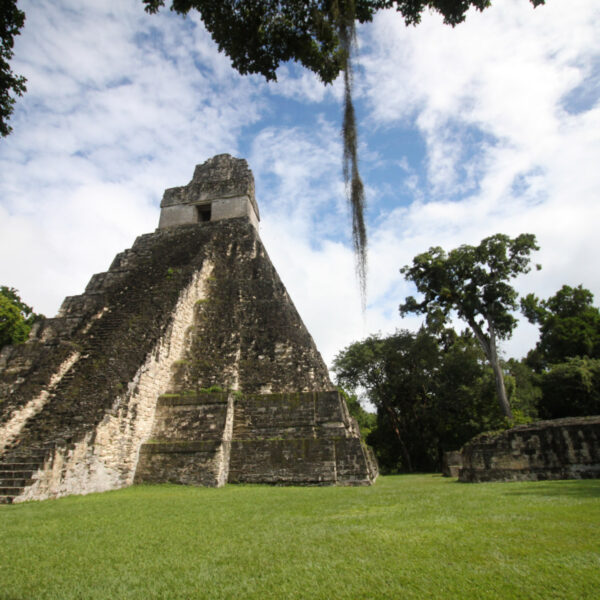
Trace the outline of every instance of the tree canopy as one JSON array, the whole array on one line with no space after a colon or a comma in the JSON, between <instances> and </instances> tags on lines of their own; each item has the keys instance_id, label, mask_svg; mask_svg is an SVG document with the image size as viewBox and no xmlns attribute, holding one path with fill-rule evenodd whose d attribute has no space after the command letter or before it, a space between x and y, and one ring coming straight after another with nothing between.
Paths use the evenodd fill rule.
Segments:
<instances>
[{"instance_id":1,"label":"tree canopy","mask_svg":"<svg viewBox=\"0 0 600 600\"><path fill-rule=\"evenodd\" d=\"M12 72L9 62L13 58L14 37L20 34L20 30L23 26L25 21L25 13L17 8L17 0L0 0L0 137L6 137L13 129L8 125L8 121L13 111L15 100L14 95L21 96L26 90L24 77L16 75Z\"/></svg>"},{"instance_id":2,"label":"tree canopy","mask_svg":"<svg viewBox=\"0 0 600 600\"><path fill-rule=\"evenodd\" d=\"M513 418L505 389L503 376L498 357L497 340L509 338L517 322L511 312L517 309L517 293L508 281L518 275L529 272L530 253L538 248L534 234L522 234L513 239L503 234L497 234L484 239L478 246L463 245L447 253L440 247L432 247L426 252L415 256L412 265L404 266L401 270L407 280L412 281L423 298L420 302L410 295L400 307L401 316L410 313L425 314L429 325L441 327L453 311L468 324L479 342L494 371L499 402L503 412L509 418Z\"/></svg>"},{"instance_id":3,"label":"tree canopy","mask_svg":"<svg viewBox=\"0 0 600 600\"><path fill-rule=\"evenodd\" d=\"M600 359L595 359L585 356L578 356L567 359L561 363L551 365L540 377L542 396L539 406L540 417L551 419L566 417L574 417L600 414Z\"/></svg>"},{"instance_id":4,"label":"tree canopy","mask_svg":"<svg viewBox=\"0 0 600 600\"><path fill-rule=\"evenodd\" d=\"M473 7L481 11L491 5L491 0L256 0L250 2L243 0L172 0L170 9L183 15L196 10L219 48L232 59L232 65L240 74L259 73L269 80L276 80L276 70L281 63L291 60L297 61L318 75L323 82L331 83L346 66L344 45L340 25L348 25L348 19L362 23L371 21L375 13L381 9L394 8L402 14L407 25L418 25L425 10L432 10L441 14L445 22L453 26L465 20L467 10ZM147 12L155 13L166 4L165 0L143 0ZM534 6L544 4L545 0L530 0Z\"/></svg>"},{"instance_id":5,"label":"tree canopy","mask_svg":"<svg viewBox=\"0 0 600 600\"><path fill-rule=\"evenodd\" d=\"M483 431L501 428L507 424L495 400L494 377L476 340L468 331L459 335L450 329L439 331L424 327L417 333L402 330L385 337L374 335L348 346L336 356L333 367L338 385L356 393L362 393L377 408L377 423L366 439L375 449L381 467L386 471L439 470L444 451L458 449L473 436ZM518 408L523 408L511 378L509 389Z\"/></svg>"},{"instance_id":6,"label":"tree canopy","mask_svg":"<svg viewBox=\"0 0 600 600\"><path fill-rule=\"evenodd\" d=\"M34 313L33 309L22 301L16 289L3 286L0 289L0 349L7 345L11 345L24 342L27 338L34 322L42 316Z\"/></svg>"},{"instance_id":7,"label":"tree canopy","mask_svg":"<svg viewBox=\"0 0 600 600\"><path fill-rule=\"evenodd\" d=\"M521 309L527 320L540 326L540 338L535 349L530 352L527 361L538 371L546 369L549 365L561 363L572 357L581 357L600 358L600 310L593 305L593 294L582 286L572 287L564 285L555 294L546 300L541 300L533 294L529 294L521 300Z\"/></svg>"}]
</instances>

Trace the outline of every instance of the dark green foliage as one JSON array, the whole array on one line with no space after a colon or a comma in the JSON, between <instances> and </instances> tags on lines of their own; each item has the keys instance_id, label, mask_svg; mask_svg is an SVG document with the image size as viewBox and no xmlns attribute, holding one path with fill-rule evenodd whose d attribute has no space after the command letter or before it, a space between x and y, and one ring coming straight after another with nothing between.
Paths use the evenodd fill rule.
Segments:
<instances>
[{"instance_id":1,"label":"dark green foliage","mask_svg":"<svg viewBox=\"0 0 600 600\"><path fill-rule=\"evenodd\" d=\"M539 371L546 369L549 365L563 362L570 357L581 356L600 358L600 310L593 306L593 294L580 285L574 288L564 285L555 295L545 300L540 300L533 294L527 295L521 302L521 309L528 320L540 326L540 339L535 348L529 354L527 359L529 364Z\"/></svg>"},{"instance_id":2,"label":"dark green foliage","mask_svg":"<svg viewBox=\"0 0 600 600\"><path fill-rule=\"evenodd\" d=\"M35 320L42 317L42 315L36 315L31 307L22 302L16 289L3 286L0 289L0 349L5 346L24 342L27 338Z\"/></svg>"},{"instance_id":3,"label":"dark green foliage","mask_svg":"<svg viewBox=\"0 0 600 600\"><path fill-rule=\"evenodd\" d=\"M14 37L20 34L20 30L23 26L25 21L25 13L17 8L17 0L0 0L0 137L6 137L13 129L7 123L13 111L15 100L14 95L21 96L26 90L24 77L16 75L11 70L9 62L13 58Z\"/></svg>"},{"instance_id":4,"label":"dark green foliage","mask_svg":"<svg viewBox=\"0 0 600 600\"><path fill-rule=\"evenodd\" d=\"M511 312L517 308L517 293L506 281L529 271L530 253L538 248L534 234L522 234L513 239L501 233L484 239L478 246L463 245L447 253L440 247L432 247L426 252L416 256L412 265L404 266L401 270L407 280L412 281L423 296L423 300L419 303L411 295L399 309L402 315L412 312L426 315L429 323L442 322L453 310L477 332L491 323L497 338L508 339L517 323Z\"/></svg>"},{"instance_id":5,"label":"dark green foliage","mask_svg":"<svg viewBox=\"0 0 600 600\"><path fill-rule=\"evenodd\" d=\"M600 414L600 360L587 357L576 357L567 359L564 363L553 365L541 375L541 383L543 398L540 404L540 417L551 419L565 417L596 415Z\"/></svg>"},{"instance_id":6,"label":"dark green foliage","mask_svg":"<svg viewBox=\"0 0 600 600\"><path fill-rule=\"evenodd\" d=\"M400 307L401 315L409 313L425 314L429 326L442 327L451 312L455 311L469 326L475 335L494 371L498 400L505 416L513 418L505 389L503 375L498 359L497 340L509 338L517 322L511 312L517 308L517 292L507 282L520 274L529 272L530 253L538 249L535 236L531 234L522 234L513 239L503 234L496 234L485 239L477 246L463 245L447 253L440 247L433 247L413 259L413 264L404 266L401 270L407 280L412 281L424 298L419 302L410 295Z\"/></svg>"},{"instance_id":7,"label":"dark green foliage","mask_svg":"<svg viewBox=\"0 0 600 600\"><path fill-rule=\"evenodd\" d=\"M374 447L382 470L389 472L419 470L439 470L444 451L458 449L473 436L483 431L503 428L508 425L495 402L494 377L477 342L468 331L458 335L450 329L436 334L423 328L416 334L406 331L400 331L388 337L372 336L360 342L353 343L337 355L333 367L338 383L350 390L364 390L368 399L377 407L377 426L366 439ZM527 402L521 402L519 394L513 393L516 411L523 421L532 412Z\"/></svg>"},{"instance_id":8,"label":"dark green foliage","mask_svg":"<svg viewBox=\"0 0 600 600\"><path fill-rule=\"evenodd\" d=\"M505 364L507 390L509 396L510 402L514 409L515 417L516 422L522 421L524 416L527 419L531 417L535 419L538 415L538 408L542 395L540 376L523 360L519 361L515 359L511 358Z\"/></svg>"},{"instance_id":9,"label":"dark green foliage","mask_svg":"<svg viewBox=\"0 0 600 600\"><path fill-rule=\"evenodd\" d=\"M364 441L377 426L377 417L375 413L368 412L361 406L360 402L355 394L350 395L340 388L339 390L346 402L350 415L357 420L360 430L361 436Z\"/></svg>"},{"instance_id":10,"label":"dark green foliage","mask_svg":"<svg viewBox=\"0 0 600 600\"><path fill-rule=\"evenodd\" d=\"M593 306L593 294L582 286L572 287L565 285L554 295L542 301L533 294L527 295L521 302L521 309L528 320L540 326L540 338L535 348L528 353L526 363L539 373L538 377L543 395L539 402L539 413L542 418L558 418L568 416L580 416L600 414L600 310Z\"/></svg>"},{"instance_id":11,"label":"dark green foliage","mask_svg":"<svg viewBox=\"0 0 600 600\"><path fill-rule=\"evenodd\" d=\"M346 66L345 53L340 39L339 16L353 15L353 20L361 23L370 22L376 12L385 8L394 8L404 16L407 25L415 25L420 22L422 13L426 10L433 10L443 15L445 22L453 26L463 21L470 6L482 10L491 5L489 0L254 0L171 0L171 10L183 15L193 10L198 11L207 29L220 49L229 56L235 69L242 74L258 73L270 80L276 80L276 69L281 63L291 60L297 61L315 73L326 83L331 83ZM147 11L154 14L165 5L165 0L143 0ZM530 0L535 7L545 0Z\"/></svg>"}]
</instances>

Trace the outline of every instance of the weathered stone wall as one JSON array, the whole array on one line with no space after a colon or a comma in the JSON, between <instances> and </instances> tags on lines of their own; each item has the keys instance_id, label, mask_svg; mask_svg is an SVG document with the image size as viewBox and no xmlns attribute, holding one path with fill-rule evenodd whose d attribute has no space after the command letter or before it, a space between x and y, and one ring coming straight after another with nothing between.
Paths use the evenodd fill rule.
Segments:
<instances>
[{"instance_id":1,"label":"weathered stone wall","mask_svg":"<svg viewBox=\"0 0 600 600\"><path fill-rule=\"evenodd\" d=\"M459 481L467 482L596 478L600 477L600 416L593 417L569 418L545 421L524 425L496 434L483 434L468 442L462 449L463 465L459 473Z\"/></svg>"},{"instance_id":2,"label":"weathered stone wall","mask_svg":"<svg viewBox=\"0 0 600 600\"><path fill-rule=\"evenodd\" d=\"M237 440L256 439L267 439L276 437L297 438L313 437L318 430L319 436L328 438L353 436L355 432L345 405L337 391L325 392L268 394L244 394L235 403L234 416L233 439Z\"/></svg>"},{"instance_id":3,"label":"weathered stone wall","mask_svg":"<svg viewBox=\"0 0 600 600\"><path fill-rule=\"evenodd\" d=\"M258 236L251 227L246 227L237 237L220 240L218 251L210 254L214 264L206 300L198 304L193 326L190 331L191 344L175 375L173 393L218 386L223 389L242 390L247 393L263 393L290 392L333 389L326 367L310 335L304 326Z\"/></svg>"},{"instance_id":4,"label":"weathered stone wall","mask_svg":"<svg viewBox=\"0 0 600 600\"><path fill-rule=\"evenodd\" d=\"M361 442L355 423L349 416L344 402L337 392L313 392L298 394L282 394L202 393L190 395L169 394L160 398L151 440L142 446L135 482L168 482L215 486L230 482L312 485L338 484L369 485L378 475L366 448Z\"/></svg>"},{"instance_id":5,"label":"weathered stone wall","mask_svg":"<svg viewBox=\"0 0 600 600\"><path fill-rule=\"evenodd\" d=\"M135 483L152 483L167 482L211 486L221 486L227 481L233 414L233 395L225 393L199 393L190 395L169 394L159 398L151 439L142 446L135 476Z\"/></svg>"},{"instance_id":6,"label":"weathered stone wall","mask_svg":"<svg viewBox=\"0 0 600 600\"><path fill-rule=\"evenodd\" d=\"M229 482L287 484L370 484L377 475L358 433L355 421L349 416L345 403L337 392L313 392L315 393L291 394L243 395L235 400L233 431L229 475Z\"/></svg>"}]
</instances>

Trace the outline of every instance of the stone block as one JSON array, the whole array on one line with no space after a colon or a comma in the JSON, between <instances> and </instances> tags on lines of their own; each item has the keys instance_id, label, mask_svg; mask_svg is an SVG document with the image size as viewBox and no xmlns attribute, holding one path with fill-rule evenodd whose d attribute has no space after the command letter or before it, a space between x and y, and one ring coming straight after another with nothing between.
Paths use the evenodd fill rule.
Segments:
<instances>
[{"instance_id":1,"label":"stone block","mask_svg":"<svg viewBox=\"0 0 600 600\"><path fill-rule=\"evenodd\" d=\"M310 438L286 439L233 440L231 446L231 455L229 473L229 483L264 483L284 485L314 485L335 484L336 478L335 443L329 440Z\"/></svg>"},{"instance_id":2,"label":"stone block","mask_svg":"<svg viewBox=\"0 0 600 600\"><path fill-rule=\"evenodd\" d=\"M222 469L221 454L222 450L220 441L205 442L151 443L142 445L134 483L172 483L215 487L219 485L219 476Z\"/></svg>"},{"instance_id":3,"label":"stone block","mask_svg":"<svg viewBox=\"0 0 600 600\"><path fill-rule=\"evenodd\" d=\"M458 477L460 469L463 463L462 459L462 455L460 451L448 451L444 453L442 463L442 475L445 477Z\"/></svg>"}]
</instances>

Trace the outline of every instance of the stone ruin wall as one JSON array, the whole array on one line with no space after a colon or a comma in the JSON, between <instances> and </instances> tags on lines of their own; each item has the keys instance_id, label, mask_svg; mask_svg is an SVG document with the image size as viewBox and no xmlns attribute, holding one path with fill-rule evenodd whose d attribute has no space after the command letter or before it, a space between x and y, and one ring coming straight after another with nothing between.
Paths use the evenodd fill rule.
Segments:
<instances>
[{"instance_id":1,"label":"stone ruin wall","mask_svg":"<svg viewBox=\"0 0 600 600\"><path fill-rule=\"evenodd\" d=\"M498 433L481 434L466 444L461 451L462 459L462 466L459 470L459 482L511 481L526 481L563 479L600 478L600 416L590 417L568 418L544 421L523 425Z\"/></svg>"}]
</instances>

